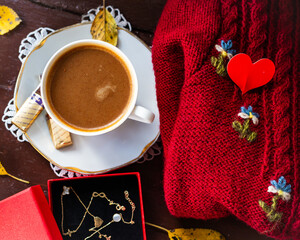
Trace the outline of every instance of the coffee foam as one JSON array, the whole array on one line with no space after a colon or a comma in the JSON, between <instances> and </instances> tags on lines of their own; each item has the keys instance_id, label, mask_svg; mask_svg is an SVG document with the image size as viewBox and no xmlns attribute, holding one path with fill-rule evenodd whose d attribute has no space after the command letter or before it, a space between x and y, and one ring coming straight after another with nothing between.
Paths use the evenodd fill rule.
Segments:
<instances>
[{"instance_id":1,"label":"coffee foam","mask_svg":"<svg viewBox=\"0 0 300 240\"><path fill-rule=\"evenodd\" d=\"M117 86L110 84L112 83L109 83L104 86L98 87L97 88L95 92L95 97L97 101L102 102L108 97L113 95L116 91Z\"/></svg>"}]
</instances>

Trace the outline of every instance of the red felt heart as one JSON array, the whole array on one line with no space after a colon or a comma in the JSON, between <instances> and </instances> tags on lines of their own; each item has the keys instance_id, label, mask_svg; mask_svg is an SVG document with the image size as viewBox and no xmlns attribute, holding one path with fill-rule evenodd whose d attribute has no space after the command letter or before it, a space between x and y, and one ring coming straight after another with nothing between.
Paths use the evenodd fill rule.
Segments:
<instances>
[{"instance_id":1,"label":"red felt heart","mask_svg":"<svg viewBox=\"0 0 300 240\"><path fill-rule=\"evenodd\" d=\"M275 67L274 63L270 60L265 58L261 59L256 62L252 64L251 58L246 54L241 53L234 56L229 62L227 66L227 71L230 77L238 86L242 91L243 94L252 89L257 88L266 84L271 80L274 75L275 71Z\"/></svg>"}]
</instances>

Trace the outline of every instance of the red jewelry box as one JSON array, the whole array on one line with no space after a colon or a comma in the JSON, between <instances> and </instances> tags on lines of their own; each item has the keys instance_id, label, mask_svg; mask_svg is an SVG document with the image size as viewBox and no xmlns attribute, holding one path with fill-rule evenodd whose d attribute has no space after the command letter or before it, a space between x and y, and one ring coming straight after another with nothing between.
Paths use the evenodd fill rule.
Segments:
<instances>
[{"instance_id":1,"label":"red jewelry box","mask_svg":"<svg viewBox=\"0 0 300 240\"><path fill-rule=\"evenodd\" d=\"M61 234L50 209L46 198L40 186L38 185L22 191L4 200L0 201L0 238L7 240L30 240L34 239L45 240L62 240Z\"/></svg>"},{"instance_id":2,"label":"red jewelry box","mask_svg":"<svg viewBox=\"0 0 300 240\"><path fill-rule=\"evenodd\" d=\"M89 211L95 216L100 217L103 221L102 227L112 220L112 216L116 213L121 213L126 222L130 221L130 217L133 216L134 224L130 225L123 222L114 222L101 230L101 234L106 234L113 240L146 240L146 235L140 176L137 171L132 173L107 174L103 175L81 177L62 179L56 179L48 180L48 195L50 207L64 239L70 239L67 233L69 228L71 231L77 229L83 217L86 210L82 203L87 207L91 201L91 197L94 192L100 193L101 192L105 193L108 199L112 200L114 203L118 203L125 207L125 211L116 210L116 206L109 204L108 200L104 198L98 197L93 198ZM71 239L84 239L94 233L88 229L94 226L94 218L87 213L83 222L76 232L72 234ZM132 205L124 198L125 191L128 191L129 197L135 205L134 213L132 216ZM98 235L95 235L89 239L99 239ZM63 193L65 188L69 188L68 193Z\"/></svg>"}]
</instances>

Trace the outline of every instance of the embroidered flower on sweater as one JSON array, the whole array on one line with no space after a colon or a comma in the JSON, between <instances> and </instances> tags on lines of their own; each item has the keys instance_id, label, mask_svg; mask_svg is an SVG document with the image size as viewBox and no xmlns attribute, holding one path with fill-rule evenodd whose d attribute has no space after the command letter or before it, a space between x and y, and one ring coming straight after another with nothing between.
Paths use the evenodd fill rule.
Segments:
<instances>
[{"instance_id":1,"label":"embroidered flower on sweater","mask_svg":"<svg viewBox=\"0 0 300 240\"><path fill-rule=\"evenodd\" d=\"M290 184L286 185L286 180L283 175L278 180L278 182L277 182L274 180L271 181L271 183L272 185L268 187L268 192L275 193L276 193L285 201L289 201L291 197L290 192L291 194L291 186Z\"/></svg>"},{"instance_id":2,"label":"embroidered flower on sweater","mask_svg":"<svg viewBox=\"0 0 300 240\"><path fill-rule=\"evenodd\" d=\"M253 112L253 110L252 106L248 106L248 108L244 107L241 107L241 111L242 112L238 113L238 116L245 120L243 123L243 124L237 120L232 123L232 126L236 131L240 133L240 138L245 138L250 142L251 142L255 141L257 137L257 133L250 130L250 123L252 119L253 124L257 125L259 122L258 117L259 119L259 114L255 112Z\"/></svg>"},{"instance_id":3,"label":"embroidered flower on sweater","mask_svg":"<svg viewBox=\"0 0 300 240\"><path fill-rule=\"evenodd\" d=\"M244 119L252 119L252 121L256 126L259 122L258 117L259 119L259 114L255 112L253 112L253 110L252 106L249 106L248 109L244 107L241 107L241 112L237 115L240 117Z\"/></svg>"},{"instance_id":4,"label":"embroidered flower on sweater","mask_svg":"<svg viewBox=\"0 0 300 240\"><path fill-rule=\"evenodd\" d=\"M211 59L211 64L216 68L216 72L218 75L223 77L227 75L227 71L226 66L229 59L230 60L236 52L236 50L232 49L232 45L233 45L231 40L228 40L226 43L223 39L221 42L221 45L216 44L215 47L218 52L220 52L219 56L218 57L212 56ZM228 59L227 61L226 59L227 57Z\"/></svg>"},{"instance_id":5,"label":"embroidered flower on sweater","mask_svg":"<svg viewBox=\"0 0 300 240\"><path fill-rule=\"evenodd\" d=\"M289 201L291 197L291 186L289 183L287 186L285 177L281 176L278 180L278 182L274 180L271 180L271 186L269 186L267 192L275 193L276 195L272 198L272 202L271 206L267 205L266 203L261 200L259 200L259 204L262 209L266 214L267 217L270 222L275 222L279 221L282 217L283 213L279 212L277 212L277 207L279 199L281 199L285 201Z\"/></svg>"},{"instance_id":6,"label":"embroidered flower on sweater","mask_svg":"<svg viewBox=\"0 0 300 240\"><path fill-rule=\"evenodd\" d=\"M232 41L230 40L227 41L227 44L223 39L221 42L221 46L219 45L215 45L216 50L221 53L223 57L228 57L230 59L236 54L236 50L235 49L231 49L232 47Z\"/></svg>"}]
</instances>

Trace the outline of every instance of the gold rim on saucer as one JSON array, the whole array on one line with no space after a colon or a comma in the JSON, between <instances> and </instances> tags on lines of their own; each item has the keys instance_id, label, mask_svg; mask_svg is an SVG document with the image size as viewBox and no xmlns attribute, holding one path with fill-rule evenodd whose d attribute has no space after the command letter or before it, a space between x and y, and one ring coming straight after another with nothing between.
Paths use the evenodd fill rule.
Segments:
<instances>
[{"instance_id":1,"label":"gold rim on saucer","mask_svg":"<svg viewBox=\"0 0 300 240\"><path fill-rule=\"evenodd\" d=\"M145 153L156 141L160 135L160 134L159 130L158 133L155 138L148 143L143 149L139 156L125 163L115 167L98 171L85 171L78 168L72 167L65 167L61 166L58 164L45 154L40 151L34 144L32 140L30 138L27 133L24 133L28 141L35 150L47 160L54 165L62 169L64 169L80 173L87 174L99 174L107 172L121 168L131 164L140 159ZM85 23L80 23L68 26L57 30L51 33L41 40L39 44L32 49L32 51L27 55L25 60L22 64L21 68L18 75L15 87L14 96L14 102L16 110L17 112L19 108L17 105L17 101L20 84L24 69L28 59L31 54L35 51L41 48L45 43L48 38L53 35L68 29L80 26L82 25L91 24L91 22L83 22ZM126 32L135 38L140 42L151 52L151 50L149 46L134 34L131 32L123 28L119 27L118 26L118 30L121 30Z\"/></svg>"}]
</instances>

